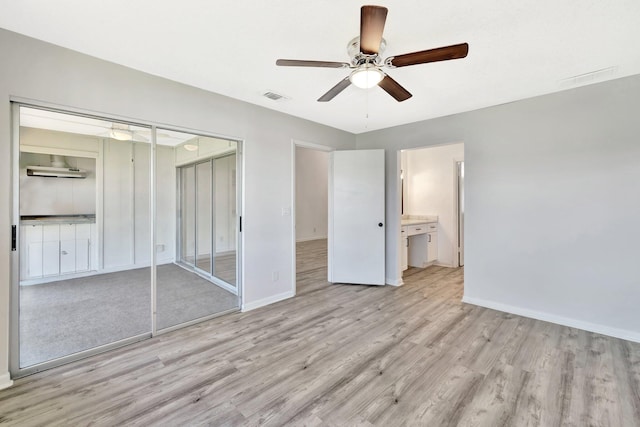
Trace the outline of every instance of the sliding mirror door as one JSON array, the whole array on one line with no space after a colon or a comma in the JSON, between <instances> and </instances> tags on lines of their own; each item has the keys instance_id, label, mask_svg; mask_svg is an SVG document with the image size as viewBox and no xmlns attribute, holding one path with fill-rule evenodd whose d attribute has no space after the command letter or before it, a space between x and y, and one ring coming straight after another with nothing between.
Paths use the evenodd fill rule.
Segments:
<instances>
[{"instance_id":1,"label":"sliding mirror door","mask_svg":"<svg viewBox=\"0 0 640 427\"><path fill-rule=\"evenodd\" d=\"M17 202L14 207L14 222L17 226L18 275L13 285L12 320L14 326L11 363L13 374L26 374L109 347L148 337L151 333L151 273L150 183L151 160L150 129L107 120L14 105L14 133L18 152L16 182Z\"/></svg>"},{"instance_id":2,"label":"sliding mirror door","mask_svg":"<svg viewBox=\"0 0 640 427\"><path fill-rule=\"evenodd\" d=\"M157 240L158 244L157 293L157 329L162 330L237 309L239 305L239 296L237 288L237 214L236 161L237 143L233 141L158 129L157 196Z\"/></svg>"}]
</instances>

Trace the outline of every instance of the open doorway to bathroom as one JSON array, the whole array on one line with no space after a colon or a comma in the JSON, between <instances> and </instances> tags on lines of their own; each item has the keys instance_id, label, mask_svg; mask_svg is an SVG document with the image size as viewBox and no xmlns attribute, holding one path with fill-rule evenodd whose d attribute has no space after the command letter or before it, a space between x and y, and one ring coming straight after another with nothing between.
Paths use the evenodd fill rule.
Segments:
<instances>
[{"instance_id":1,"label":"open doorway to bathroom","mask_svg":"<svg viewBox=\"0 0 640 427\"><path fill-rule=\"evenodd\" d=\"M448 267L458 267L463 265L463 261L464 223L464 143L458 143L406 150L400 151L401 165L401 228L400 232L401 246L401 263L403 275L412 274L417 270L431 266Z\"/></svg>"}]
</instances>

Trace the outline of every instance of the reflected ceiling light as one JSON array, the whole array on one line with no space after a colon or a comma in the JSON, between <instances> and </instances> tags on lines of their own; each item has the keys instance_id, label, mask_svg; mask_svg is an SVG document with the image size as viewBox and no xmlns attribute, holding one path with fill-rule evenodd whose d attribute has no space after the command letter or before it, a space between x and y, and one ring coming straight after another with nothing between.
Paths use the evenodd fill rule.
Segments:
<instances>
[{"instance_id":1,"label":"reflected ceiling light","mask_svg":"<svg viewBox=\"0 0 640 427\"><path fill-rule=\"evenodd\" d=\"M352 72L349 78L352 84L360 88L367 89L375 86L383 79L384 75L381 70L374 66L368 64L364 64Z\"/></svg>"},{"instance_id":2,"label":"reflected ceiling light","mask_svg":"<svg viewBox=\"0 0 640 427\"><path fill-rule=\"evenodd\" d=\"M110 136L115 139L117 140L124 141L128 141L133 139L133 136L131 131L122 129L114 128L110 130Z\"/></svg>"},{"instance_id":3,"label":"reflected ceiling light","mask_svg":"<svg viewBox=\"0 0 640 427\"><path fill-rule=\"evenodd\" d=\"M185 144L184 147L187 151L191 151L192 152L198 150L198 145L192 144Z\"/></svg>"}]
</instances>

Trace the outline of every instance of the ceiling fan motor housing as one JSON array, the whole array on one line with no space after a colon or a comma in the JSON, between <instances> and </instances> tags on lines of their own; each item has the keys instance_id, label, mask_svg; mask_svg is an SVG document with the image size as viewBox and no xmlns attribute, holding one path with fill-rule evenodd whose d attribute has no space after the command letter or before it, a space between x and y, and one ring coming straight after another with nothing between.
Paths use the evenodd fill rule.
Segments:
<instances>
[{"instance_id":1,"label":"ceiling fan motor housing","mask_svg":"<svg viewBox=\"0 0 640 427\"><path fill-rule=\"evenodd\" d=\"M351 59L351 63L353 67L358 67L364 64L370 64L378 67L383 65L382 59L380 55L383 53L386 47L386 41L383 37L381 40L380 47L377 54L366 54L360 51L360 36L354 38L349 42L347 46L347 50L348 54Z\"/></svg>"}]
</instances>

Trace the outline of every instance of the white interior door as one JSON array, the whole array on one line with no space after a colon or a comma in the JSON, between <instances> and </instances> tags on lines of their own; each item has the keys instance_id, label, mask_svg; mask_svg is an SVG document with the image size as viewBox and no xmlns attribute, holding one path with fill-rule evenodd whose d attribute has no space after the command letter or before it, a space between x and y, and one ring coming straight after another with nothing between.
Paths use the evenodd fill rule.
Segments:
<instances>
[{"instance_id":1,"label":"white interior door","mask_svg":"<svg viewBox=\"0 0 640 427\"><path fill-rule=\"evenodd\" d=\"M328 280L333 283L385 285L385 231L384 150L350 150L332 152L330 156L329 189L328 271Z\"/></svg>"}]
</instances>

